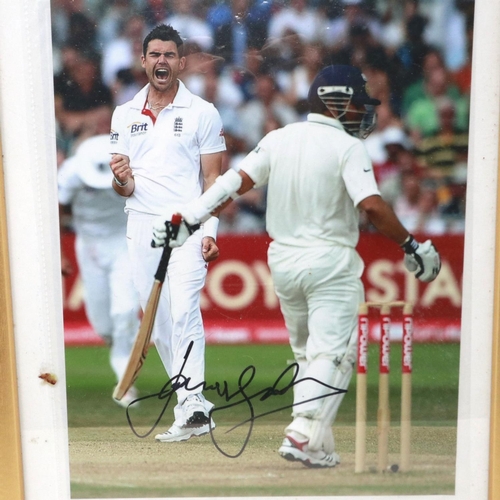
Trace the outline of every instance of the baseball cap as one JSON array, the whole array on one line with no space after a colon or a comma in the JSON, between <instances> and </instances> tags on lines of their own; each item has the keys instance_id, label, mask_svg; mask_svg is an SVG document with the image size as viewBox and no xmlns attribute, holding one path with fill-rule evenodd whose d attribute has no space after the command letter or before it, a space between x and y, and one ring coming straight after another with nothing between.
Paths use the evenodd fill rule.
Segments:
<instances>
[{"instance_id":1,"label":"baseball cap","mask_svg":"<svg viewBox=\"0 0 500 500\"><path fill-rule=\"evenodd\" d=\"M313 103L317 98L319 88L324 87L344 87L347 93L352 94L351 102L358 104L379 105L382 103L377 99L370 97L367 91L367 80L359 68L348 65L330 65L321 70L315 78L309 90L308 99L309 104ZM342 92L342 90L337 91Z\"/></svg>"}]
</instances>

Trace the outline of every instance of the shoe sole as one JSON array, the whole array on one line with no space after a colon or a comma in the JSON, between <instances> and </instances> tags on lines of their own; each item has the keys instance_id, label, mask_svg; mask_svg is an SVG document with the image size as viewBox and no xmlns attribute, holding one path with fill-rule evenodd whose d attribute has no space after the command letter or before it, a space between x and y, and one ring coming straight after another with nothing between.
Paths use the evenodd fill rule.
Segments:
<instances>
[{"instance_id":1,"label":"shoe sole","mask_svg":"<svg viewBox=\"0 0 500 500\"><path fill-rule=\"evenodd\" d=\"M295 457L292 453L279 451L280 456L286 460L292 462L301 461L300 459Z\"/></svg>"},{"instance_id":2,"label":"shoe sole","mask_svg":"<svg viewBox=\"0 0 500 500\"><path fill-rule=\"evenodd\" d=\"M311 461L311 459L304 454L304 457L300 457L293 453L292 451L280 449L278 452L282 458L288 461L294 462L299 461L307 467L312 468L332 468L336 466L339 462L323 463L319 463ZM299 449L292 448L295 453L301 453Z\"/></svg>"},{"instance_id":3,"label":"shoe sole","mask_svg":"<svg viewBox=\"0 0 500 500\"><path fill-rule=\"evenodd\" d=\"M173 439L167 438L164 439L155 437L155 440L159 442L165 443L169 443L186 441L193 437L200 437L208 434L209 433L208 429L207 431L197 434L191 433L193 434L186 434L182 436L179 436Z\"/></svg>"}]
</instances>

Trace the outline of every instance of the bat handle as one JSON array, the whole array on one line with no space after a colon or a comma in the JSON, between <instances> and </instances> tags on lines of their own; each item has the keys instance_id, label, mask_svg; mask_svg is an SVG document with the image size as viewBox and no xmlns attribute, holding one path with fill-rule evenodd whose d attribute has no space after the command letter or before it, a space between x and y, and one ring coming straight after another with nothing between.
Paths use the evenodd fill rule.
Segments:
<instances>
[{"instance_id":1,"label":"bat handle","mask_svg":"<svg viewBox=\"0 0 500 500\"><path fill-rule=\"evenodd\" d=\"M163 283L165 278L169 260L172 250L169 245L167 240L166 245L163 250L162 254L155 276L155 280ZM180 215L174 214L170 223L170 230L169 239L176 239L182 219Z\"/></svg>"},{"instance_id":2,"label":"bat handle","mask_svg":"<svg viewBox=\"0 0 500 500\"><path fill-rule=\"evenodd\" d=\"M155 280L159 281L160 283L164 282L169 261L172 250L168 245L164 247L157 270L155 276Z\"/></svg>"}]
</instances>

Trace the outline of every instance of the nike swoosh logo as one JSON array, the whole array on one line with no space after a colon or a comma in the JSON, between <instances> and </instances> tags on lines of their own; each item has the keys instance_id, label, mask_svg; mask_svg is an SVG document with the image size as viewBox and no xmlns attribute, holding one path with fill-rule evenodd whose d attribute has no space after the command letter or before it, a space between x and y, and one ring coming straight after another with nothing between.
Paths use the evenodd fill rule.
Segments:
<instances>
[{"instance_id":1,"label":"nike swoosh logo","mask_svg":"<svg viewBox=\"0 0 500 500\"><path fill-rule=\"evenodd\" d=\"M370 169L363 169L364 172L368 172L372 170Z\"/></svg>"}]
</instances>

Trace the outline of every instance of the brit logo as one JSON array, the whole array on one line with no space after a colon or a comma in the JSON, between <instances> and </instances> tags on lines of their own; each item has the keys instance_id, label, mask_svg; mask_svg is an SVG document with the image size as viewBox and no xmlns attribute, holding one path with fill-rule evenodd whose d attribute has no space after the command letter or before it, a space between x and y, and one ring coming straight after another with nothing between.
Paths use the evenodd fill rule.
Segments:
<instances>
[{"instance_id":1,"label":"brit logo","mask_svg":"<svg viewBox=\"0 0 500 500\"><path fill-rule=\"evenodd\" d=\"M174 136L180 137L181 134L183 129L183 118L181 117L176 117L174 121Z\"/></svg>"},{"instance_id":2,"label":"brit logo","mask_svg":"<svg viewBox=\"0 0 500 500\"><path fill-rule=\"evenodd\" d=\"M129 126L130 128L131 137L144 134L147 133L148 125L146 122L140 123L141 122L136 122L134 123L133 123Z\"/></svg>"},{"instance_id":3,"label":"brit logo","mask_svg":"<svg viewBox=\"0 0 500 500\"><path fill-rule=\"evenodd\" d=\"M110 142L114 144L118 142L119 136L118 132L111 130L110 135Z\"/></svg>"}]
</instances>

